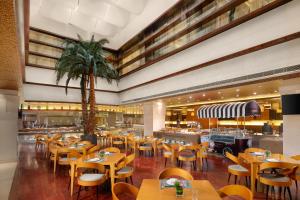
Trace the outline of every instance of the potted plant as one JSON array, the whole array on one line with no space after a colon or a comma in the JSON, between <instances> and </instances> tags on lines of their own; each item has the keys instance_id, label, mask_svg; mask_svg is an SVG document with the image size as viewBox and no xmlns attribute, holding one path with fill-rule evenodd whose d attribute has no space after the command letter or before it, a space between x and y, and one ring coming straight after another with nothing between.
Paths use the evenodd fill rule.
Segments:
<instances>
[{"instance_id":1,"label":"potted plant","mask_svg":"<svg viewBox=\"0 0 300 200\"><path fill-rule=\"evenodd\" d=\"M68 40L65 41L65 47L62 53L60 58L58 59L55 67L57 78L57 85L61 79L66 76L65 91L67 96L68 85L71 80L80 80L81 99L84 137L91 141L93 143L95 143L96 136L94 134L95 129L96 125L95 114L95 107L96 103L95 92L95 85L97 78L101 78L106 79L108 83L112 83L112 80L116 80L119 78L117 70L113 68L110 62L106 59L103 48L104 44L108 43L108 40L104 39L99 40L95 40L93 35L90 41L84 41L78 34L78 41Z\"/></svg>"}]
</instances>

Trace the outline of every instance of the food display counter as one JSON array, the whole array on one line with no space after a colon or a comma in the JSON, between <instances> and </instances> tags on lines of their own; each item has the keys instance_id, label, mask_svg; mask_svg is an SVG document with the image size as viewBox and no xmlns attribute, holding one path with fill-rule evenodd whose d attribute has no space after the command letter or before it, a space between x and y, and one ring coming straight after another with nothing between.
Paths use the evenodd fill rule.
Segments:
<instances>
[{"instance_id":1,"label":"food display counter","mask_svg":"<svg viewBox=\"0 0 300 200\"><path fill-rule=\"evenodd\" d=\"M190 143L197 144L201 143L201 136L203 135L207 135L208 133L208 131L204 130L197 130L191 131L188 129L176 129L172 130L165 130L157 131L153 133L154 137L161 138L165 138L165 140L169 142L186 143Z\"/></svg>"}]
</instances>

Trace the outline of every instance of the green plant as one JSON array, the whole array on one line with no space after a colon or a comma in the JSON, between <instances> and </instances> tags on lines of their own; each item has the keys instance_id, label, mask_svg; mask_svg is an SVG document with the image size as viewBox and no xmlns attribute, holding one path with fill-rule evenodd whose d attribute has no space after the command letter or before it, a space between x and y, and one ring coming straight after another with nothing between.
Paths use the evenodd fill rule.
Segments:
<instances>
[{"instance_id":1,"label":"green plant","mask_svg":"<svg viewBox=\"0 0 300 200\"><path fill-rule=\"evenodd\" d=\"M81 98L82 110L83 123L84 133L94 133L95 128L96 124L95 119L95 106L96 102L95 95L95 82L97 81L97 77L104 78L110 83L114 80L118 79L118 72L112 67L110 63L105 57L103 45L109 42L105 39L103 39L96 41L93 35L90 41L84 41L79 34L78 37L79 41L67 40L65 42L65 48L57 62L55 68L57 76L57 85L61 79L66 76L65 90L67 96L67 92L70 80L76 80L80 79ZM87 86L89 85L89 96L87 101Z\"/></svg>"}]
</instances>

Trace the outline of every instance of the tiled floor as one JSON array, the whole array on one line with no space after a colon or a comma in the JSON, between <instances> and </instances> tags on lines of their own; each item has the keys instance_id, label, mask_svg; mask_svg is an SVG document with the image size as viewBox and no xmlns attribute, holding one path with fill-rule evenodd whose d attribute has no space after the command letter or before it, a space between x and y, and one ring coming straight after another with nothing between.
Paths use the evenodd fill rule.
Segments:
<instances>
[{"instance_id":1,"label":"tiled floor","mask_svg":"<svg viewBox=\"0 0 300 200\"><path fill-rule=\"evenodd\" d=\"M20 148L20 154L19 163L11 190L10 199L15 200L41 200L45 199L50 200L71 199L68 189L68 174L67 169L59 168L56 175L53 175L52 166L43 156L40 152L36 153L33 144L26 143L22 142ZM230 162L220 156L212 156L209 157L209 169L202 171L198 169L195 171L191 171L195 179L208 179L213 185L217 189L227 184L227 166ZM135 171L133 178L134 183L138 188L144 178L157 178L159 173L164 167L164 161L162 157L137 157L133 164ZM90 189L92 190L82 192L80 199L96 199L95 189ZM100 191L100 199L104 199L108 200L111 199L111 194L103 189ZM264 199L264 193L257 193L255 199ZM295 186L294 185L292 191L294 198L292 199L297 199L296 195ZM187 165L183 167L190 171L190 166ZM76 194L72 197L76 200ZM166 165L171 166L171 162Z\"/></svg>"}]
</instances>

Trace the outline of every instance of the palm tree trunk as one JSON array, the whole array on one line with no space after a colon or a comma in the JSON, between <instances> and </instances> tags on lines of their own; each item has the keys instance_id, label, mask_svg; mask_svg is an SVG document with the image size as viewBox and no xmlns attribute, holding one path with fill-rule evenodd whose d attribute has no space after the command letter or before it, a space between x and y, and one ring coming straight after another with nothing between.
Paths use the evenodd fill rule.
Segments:
<instances>
[{"instance_id":1,"label":"palm tree trunk","mask_svg":"<svg viewBox=\"0 0 300 200\"><path fill-rule=\"evenodd\" d=\"M86 87L87 83L86 77L83 73L83 76L81 80L81 91L82 103L81 101L82 105L82 112L83 124L84 134L87 134L88 132L88 128L87 124L88 120L87 103L86 95L87 89Z\"/></svg>"},{"instance_id":2,"label":"palm tree trunk","mask_svg":"<svg viewBox=\"0 0 300 200\"><path fill-rule=\"evenodd\" d=\"M96 123L95 114L95 94L94 75L92 67L91 67L89 75L90 85L89 102L90 109L89 113L89 117L88 130L90 134L93 134L95 130Z\"/></svg>"}]
</instances>

